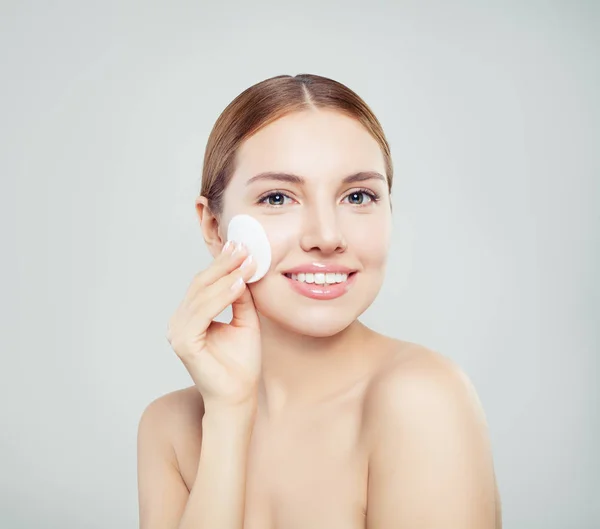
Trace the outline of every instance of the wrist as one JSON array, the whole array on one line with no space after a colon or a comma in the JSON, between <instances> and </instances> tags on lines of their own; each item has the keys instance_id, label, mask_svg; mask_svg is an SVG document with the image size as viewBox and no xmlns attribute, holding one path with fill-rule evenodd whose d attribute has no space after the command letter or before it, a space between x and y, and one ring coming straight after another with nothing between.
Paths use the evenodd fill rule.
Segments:
<instances>
[{"instance_id":1,"label":"wrist","mask_svg":"<svg viewBox=\"0 0 600 529\"><path fill-rule=\"evenodd\" d=\"M235 404L229 404L205 402L204 405L203 425L208 424L212 427L220 427L233 428L251 426L254 422L257 409L257 398L251 398Z\"/></svg>"}]
</instances>

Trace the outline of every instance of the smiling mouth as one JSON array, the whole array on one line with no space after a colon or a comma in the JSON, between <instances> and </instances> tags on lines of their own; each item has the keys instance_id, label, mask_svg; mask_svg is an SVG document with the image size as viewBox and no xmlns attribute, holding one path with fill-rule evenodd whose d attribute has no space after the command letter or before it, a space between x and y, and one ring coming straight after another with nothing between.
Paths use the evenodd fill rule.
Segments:
<instances>
[{"instance_id":1,"label":"smiling mouth","mask_svg":"<svg viewBox=\"0 0 600 529\"><path fill-rule=\"evenodd\" d=\"M288 273L284 273L283 275L294 281L301 283L312 284L319 286L325 286L338 284L347 282L348 279L353 276L356 272L346 273L335 273L330 272L326 273L300 273L296 274Z\"/></svg>"}]
</instances>

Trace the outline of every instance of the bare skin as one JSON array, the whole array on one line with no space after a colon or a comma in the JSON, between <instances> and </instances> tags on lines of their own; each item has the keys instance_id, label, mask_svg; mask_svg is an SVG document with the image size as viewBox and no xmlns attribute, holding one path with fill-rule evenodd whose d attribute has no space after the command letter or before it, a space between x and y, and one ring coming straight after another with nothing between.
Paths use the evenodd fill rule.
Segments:
<instances>
[{"instance_id":1,"label":"bare skin","mask_svg":"<svg viewBox=\"0 0 600 529\"><path fill-rule=\"evenodd\" d=\"M271 420L267 411L259 407L249 451L245 528L306 527L341 528L364 527L367 501L368 446L362 413L366 394L376 375L398 355L393 352L394 345L382 338L379 352L371 357L365 374L319 404L300 405ZM187 402L183 405L191 411L191 420L195 423L193 431L175 441L179 467L186 486L191 489L195 478L200 448L197 440L201 435L201 422L196 418L201 416L202 403L193 387L176 394L176 398Z\"/></svg>"},{"instance_id":2,"label":"bare skin","mask_svg":"<svg viewBox=\"0 0 600 529\"><path fill-rule=\"evenodd\" d=\"M433 529L501 529L500 505L485 418L476 393L467 377L447 358L422 346L384 336L369 329L357 319L376 297L383 281L391 228L390 199L384 177L385 169L379 145L359 122L338 113L312 110L280 118L245 141L238 153L236 171L226 189L222 216L214 216L201 196L196 203L204 240L216 261L196 277L171 321L168 339L196 385L161 397L149 404L140 421L138 439L138 474L141 529L292 529L296 528ZM252 263L240 268L245 252L227 253L224 230L233 214L253 214L266 229L272 249L272 264L266 276L254 285L244 285L255 269ZM285 271L312 263L344 266L355 271L354 283L338 298L322 302L296 293ZM215 325L210 321L231 303L234 317L229 325ZM276 181L251 177L275 170L289 175Z\"/></svg>"},{"instance_id":3,"label":"bare skin","mask_svg":"<svg viewBox=\"0 0 600 529\"><path fill-rule=\"evenodd\" d=\"M362 373L354 380L318 403L299 404L283 411L276 417L270 417L264 401L258 407L248 452L244 529L311 528L346 529L367 527L369 460L376 449L373 439L381 434L372 415L373 408L369 406L382 382L393 373L444 370L452 371L456 368L444 357L417 344L392 339L368 330L371 349L363 351L367 360ZM197 388L193 386L162 396L153 403L156 407L155 435L167 441L156 457L169 461L180 480L180 487L164 491L164 501L183 507L196 478L202 442L203 403ZM499 492L494 478L494 529L502 529ZM470 402L481 413L479 402Z\"/></svg>"}]
</instances>

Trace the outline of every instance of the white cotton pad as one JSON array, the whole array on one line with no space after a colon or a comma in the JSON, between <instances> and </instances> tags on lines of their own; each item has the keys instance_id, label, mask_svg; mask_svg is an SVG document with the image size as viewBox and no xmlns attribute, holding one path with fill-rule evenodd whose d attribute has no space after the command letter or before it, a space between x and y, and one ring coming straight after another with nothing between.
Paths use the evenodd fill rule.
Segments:
<instances>
[{"instance_id":1,"label":"white cotton pad","mask_svg":"<svg viewBox=\"0 0 600 529\"><path fill-rule=\"evenodd\" d=\"M260 280L268 272L271 262L271 247L266 233L263 227L256 219L249 215L241 214L233 217L228 226L227 237L227 241L240 242L246 245L250 254L255 259L257 268L254 274L246 283L251 283Z\"/></svg>"}]
</instances>

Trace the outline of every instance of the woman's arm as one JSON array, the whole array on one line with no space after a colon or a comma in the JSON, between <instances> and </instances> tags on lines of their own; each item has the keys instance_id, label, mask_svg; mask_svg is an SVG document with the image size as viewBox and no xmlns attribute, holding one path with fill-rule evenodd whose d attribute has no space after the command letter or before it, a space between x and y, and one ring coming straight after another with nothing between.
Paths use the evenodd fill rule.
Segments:
<instances>
[{"instance_id":1,"label":"woman's arm","mask_svg":"<svg viewBox=\"0 0 600 529\"><path fill-rule=\"evenodd\" d=\"M202 445L197 475L178 529L243 529L244 519L248 451L254 422L254 410L247 409L225 410L205 412L202 423Z\"/></svg>"},{"instance_id":2,"label":"woman's arm","mask_svg":"<svg viewBox=\"0 0 600 529\"><path fill-rule=\"evenodd\" d=\"M195 483L189 493L178 469L172 445L167 435L170 411L160 398L147 407L140 421L138 432L138 477L140 529L242 529L244 516L246 471L248 449L254 422L254 408L249 406L242 408L205 412L202 421L202 443Z\"/></svg>"},{"instance_id":3,"label":"woman's arm","mask_svg":"<svg viewBox=\"0 0 600 529\"><path fill-rule=\"evenodd\" d=\"M385 374L368 396L367 407L370 447L367 523L368 529L383 529L391 527L398 529L500 529L501 520L491 451L484 415L475 391L466 376L448 360L435 355L425 353L404 365L400 364Z\"/></svg>"}]
</instances>

